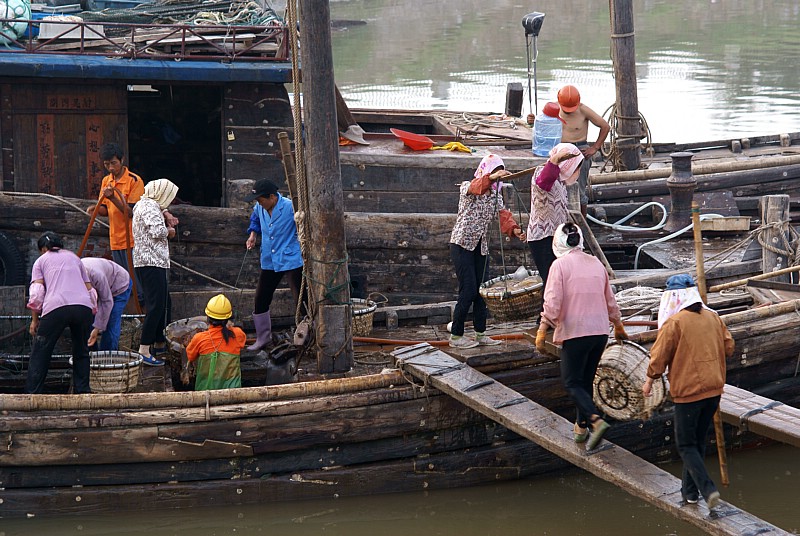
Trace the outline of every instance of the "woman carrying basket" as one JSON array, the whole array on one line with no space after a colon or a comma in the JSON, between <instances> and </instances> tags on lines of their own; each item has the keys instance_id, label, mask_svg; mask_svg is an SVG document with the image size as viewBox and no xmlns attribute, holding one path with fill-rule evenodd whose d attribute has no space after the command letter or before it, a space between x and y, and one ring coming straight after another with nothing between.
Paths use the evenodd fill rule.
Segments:
<instances>
[{"instance_id":1,"label":"woman carrying basket","mask_svg":"<svg viewBox=\"0 0 800 536\"><path fill-rule=\"evenodd\" d=\"M546 288L550 268L556 258L553 252L553 236L557 227L569 221L567 186L577 181L584 157L578 147L569 143L559 143L550 152L549 160L534 173L531 183L531 203L530 218L527 230L527 239L531 254L543 283L543 292Z\"/></svg>"},{"instance_id":2,"label":"woman carrying basket","mask_svg":"<svg viewBox=\"0 0 800 536\"><path fill-rule=\"evenodd\" d=\"M539 352L544 352L545 337L548 327L554 327L553 342L561 344L561 377L566 391L578 410L574 428L574 441L578 443L587 442L587 449L595 449L609 425L602 419L592 397L594 376L608 340L609 320L614 326L614 335L618 341L628 338L621 321L620 310L610 286L607 272L598 259L583 252L583 239L580 229L573 223L558 225L553 240L553 251L557 259L551 267L550 280L544 295L544 307L536 339L536 347ZM590 425L592 430L590 435L588 429Z\"/></svg>"},{"instance_id":3,"label":"woman carrying basket","mask_svg":"<svg viewBox=\"0 0 800 536\"><path fill-rule=\"evenodd\" d=\"M525 234L514 220L511 212L505 209L502 196L500 179L510 174L505 168L503 160L498 155L490 154L483 158L475 173L473 181L464 181L460 186L458 215L450 239L450 251L459 285L457 302L454 309L449 346L460 349L471 348L481 345L494 345L500 342L485 336L487 313L486 305L479 292L480 284L487 280L488 268L488 250L487 235L490 223L498 216L502 233L510 237L514 236L524 242ZM472 306L475 338L464 337L464 325L470 306Z\"/></svg>"}]
</instances>

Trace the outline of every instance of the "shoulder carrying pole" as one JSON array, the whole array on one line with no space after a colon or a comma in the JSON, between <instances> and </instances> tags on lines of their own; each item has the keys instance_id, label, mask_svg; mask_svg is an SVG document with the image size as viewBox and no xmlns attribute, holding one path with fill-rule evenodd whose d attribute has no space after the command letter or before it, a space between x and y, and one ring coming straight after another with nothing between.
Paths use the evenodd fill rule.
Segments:
<instances>
[{"instance_id":1,"label":"shoulder carrying pole","mask_svg":"<svg viewBox=\"0 0 800 536\"><path fill-rule=\"evenodd\" d=\"M704 303L707 303L706 283L705 279L703 249L702 242L702 233L700 223L699 204L693 200L691 207L691 211L694 234L695 254L696 258L697 272L696 279L699 292ZM713 419L717 449L720 467L721 481L724 486L729 486L729 480L727 466L727 458L725 448L725 441L722 422L719 408L716 409Z\"/></svg>"}]
</instances>

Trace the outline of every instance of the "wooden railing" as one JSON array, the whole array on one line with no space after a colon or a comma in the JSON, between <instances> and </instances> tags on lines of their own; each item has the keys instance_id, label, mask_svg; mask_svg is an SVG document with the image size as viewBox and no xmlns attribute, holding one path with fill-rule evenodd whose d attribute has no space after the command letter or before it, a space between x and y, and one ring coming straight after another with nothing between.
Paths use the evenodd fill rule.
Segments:
<instances>
[{"instance_id":1,"label":"wooden railing","mask_svg":"<svg viewBox=\"0 0 800 536\"><path fill-rule=\"evenodd\" d=\"M0 53L23 53L100 56L106 57L184 60L257 61L288 61L288 47L287 30L284 25L259 26L142 24L124 23L28 20L28 31L22 38L13 39L13 33L3 30L10 41L7 46L0 46ZM0 28L5 28L5 23L25 22L18 19L0 19Z\"/></svg>"}]
</instances>

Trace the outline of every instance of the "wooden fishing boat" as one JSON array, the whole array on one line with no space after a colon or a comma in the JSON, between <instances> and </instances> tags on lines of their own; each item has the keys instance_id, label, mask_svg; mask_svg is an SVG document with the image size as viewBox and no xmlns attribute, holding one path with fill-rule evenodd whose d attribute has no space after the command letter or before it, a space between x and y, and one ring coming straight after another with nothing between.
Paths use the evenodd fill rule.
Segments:
<instances>
[{"instance_id":1,"label":"wooden fishing boat","mask_svg":"<svg viewBox=\"0 0 800 536\"><path fill-rule=\"evenodd\" d=\"M0 433L6 439L0 453L0 517L112 511L122 506L140 508L233 504L445 488L531 476L564 467L566 463L453 400L378 362L349 374L325 377L306 375L303 382L208 392L155 392L78 395L0 395ZM36 256L35 241L44 230L57 230L74 249L89 223L84 209L94 203L101 175L96 149L107 138L128 140L131 168L148 178L169 174L190 204L173 207L182 224L172 246L175 317L194 316L211 294L232 285L241 309L242 289L254 287L258 260L248 259L242 246L250 207L242 201L255 176L284 176L277 139L281 131L294 138L290 102L284 85L292 80L283 28L261 29L226 48L207 31L180 29L180 44L158 35L137 42L131 27L119 23L143 49L120 70L120 57L130 58L130 43L109 38L91 48L81 39L80 54L65 53L64 43L27 42L9 54L0 53L5 82L0 87L5 118L0 123L3 187L0 204L4 276L27 274ZM452 300L456 288L446 247L456 208L455 184L471 176L484 151L500 152L510 169L524 169L541 162L528 154L530 131L486 132L481 139L463 137L432 114L387 114L373 122L355 112L371 146L344 146L340 151L350 275L355 295L381 291L394 307ZM738 348L729 363L729 383L793 404L800 398L794 374L800 343L794 302L742 318L731 326ZM511 339L499 347L457 353L466 362L563 416L572 411L560 384L558 359L537 354L528 342ZM651 461L674 459L669 407L645 421L617 422L607 438ZM749 143L713 143L708 151L686 146L671 149L725 153L727 158L764 157L759 151L786 151L798 142L794 134ZM410 150L386 133L393 125L429 137L438 144L457 140L480 149L474 154ZM494 266L527 264L524 244L504 243L493 230ZM640 239L609 237L603 243L616 269L623 269ZM760 272L758 262L739 259L720 270L710 284ZM86 246L91 255L104 255L108 249L106 229L95 227ZM609 220L633 205L614 199L601 207ZM442 338L435 326L408 332L405 338L428 340ZM660 284L669 270L655 260L646 275ZM291 322L292 312L285 301L275 301L276 317ZM768 183L781 192L793 187L791 174ZM526 205L526 187L520 183L519 196L508 200L517 211ZM769 174L792 173L791 164L770 168ZM731 437L736 445L751 441L752 435ZM646 280L641 272L620 287ZM201 49L187 52L186 43L200 43ZM396 338L400 330L374 335ZM209 124L190 123L204 115ZM613 199L605 190L594 198ZM753 189L746 195L769 193Z\"/></svg>"},{"instance_id":2,"label":"wooden fishing boat","mask_svg":"<svg viewBox=\"0 0 800 536\"><path fill-rule=\"evenodd\" d=\"M108 511L122 507L177 507L248 503L436 489L527 477L565 467L565 462L451 399L378 362L359 376L220 391L74 395L0 395L0 430L6 446L0 453L0 517ZM794 375L800 343L800 321L794 301L726 316L736 341L736 351L728 361L728 383L789 403L800 403L800 390ZM560 384L558 359L537 354L526 341L509 340L489 351L478 349L454 353L457 358L554 411L571 418L572 410ZM646 421L615 422L607 438L650 461L674 459L670 408L664 407ZM733 435L729 429L729 445L740 446L754 440L750 435ZM417 338L434 338L433 328L418 328Z\"/></svg>"}]
</instances>

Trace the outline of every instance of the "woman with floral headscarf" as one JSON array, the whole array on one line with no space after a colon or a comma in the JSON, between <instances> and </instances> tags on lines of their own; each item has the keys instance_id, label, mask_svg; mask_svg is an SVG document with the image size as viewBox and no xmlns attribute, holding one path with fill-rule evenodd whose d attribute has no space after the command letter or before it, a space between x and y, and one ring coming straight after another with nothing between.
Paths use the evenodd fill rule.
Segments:
<instances>
[{"instance_id":1,"label":"woman with floral headscarf","mask_svg":"<svg viewBox=\"0 0 800 536\"><path fill-rule=\"evenodd\" d=\"M553 236L557 227L569 221L567 186L576 182L580 174L581 164L584 158L579 148L569 143L559 143L551 150L548 161L534 173L531 184L531 207L527 235L528 245L545 289L547 284L550 268L556 258L553 252Z\"/></svg>"},{"instance_id":2,"label":"woman with floral headscarf","mask_svg":"<svg viewBox=\"0 0 800 536\"><path fill-rule=\"evenodd\" d=\"M488 256L487 236L490 223L494 220L495 215L499 216L501 232L509 237L514 236L524 242L525 234L514 220L511 212L505 209L502 196L500 179L510 174L505 168L503 160L498 155L490 154L484 157L476 170L472 181L464 181L460 186L458 215L450 239L450 251L459 284L458 297L454 310L449 346L456 348L470 348L480 345L494 345L500 342L485 336L487 313L486 305L479 292L480 284L487 280ZM464 337L464 324L471 305L473 309L473 321L476 338Z\"/></svg>"},{"instance_id":3,"label":"woman with floral headscarf","mask_svg":"<svg viewBox=\"0 0 800 536\"><path fill-rule=\"evenodd\" d=\"M577 415L574 427L574 442L579 443L586 442L588 450L596 447L609 425L600 417L600 413L592 399L593 383L597 368L607 343L610 323L614 324L614 334L618 342L628 338L621 321L620 311L609 283L608 274L601 262L596 258L583 252L583 239L580 229L573 223L558 225L554 233L552 250L556 259L550 270L550 280L544 294L544 307L536 339L536 348L541 352L545 351L544 343L548 327L554 327L553 342L561 344L561 376L565 389L577 408ZM589 425L593 431L589 435Z\"/></svg>"},{"instance_id":4,"label":"woman with floral headscarf","mask_svg":"<svg viewBox=\"0 0 800 536\"><path fill-rule=\"evenodd\" d=\"M143 358L145 364L159 366L165 363L151 354L151 346L155 343L166 343L164 331L168 321L169 313L168 275L170 264L168 239L174 237L176 233L174 226L167 224L165 218L167 209L177 195L178 187L167 179L157 179L145 185L143 194L133 209L132 226L134 237L133 262L137 274L141 279L145 300L146 314L142 329L139 351Z\"/></svg>"}]
</instances>

